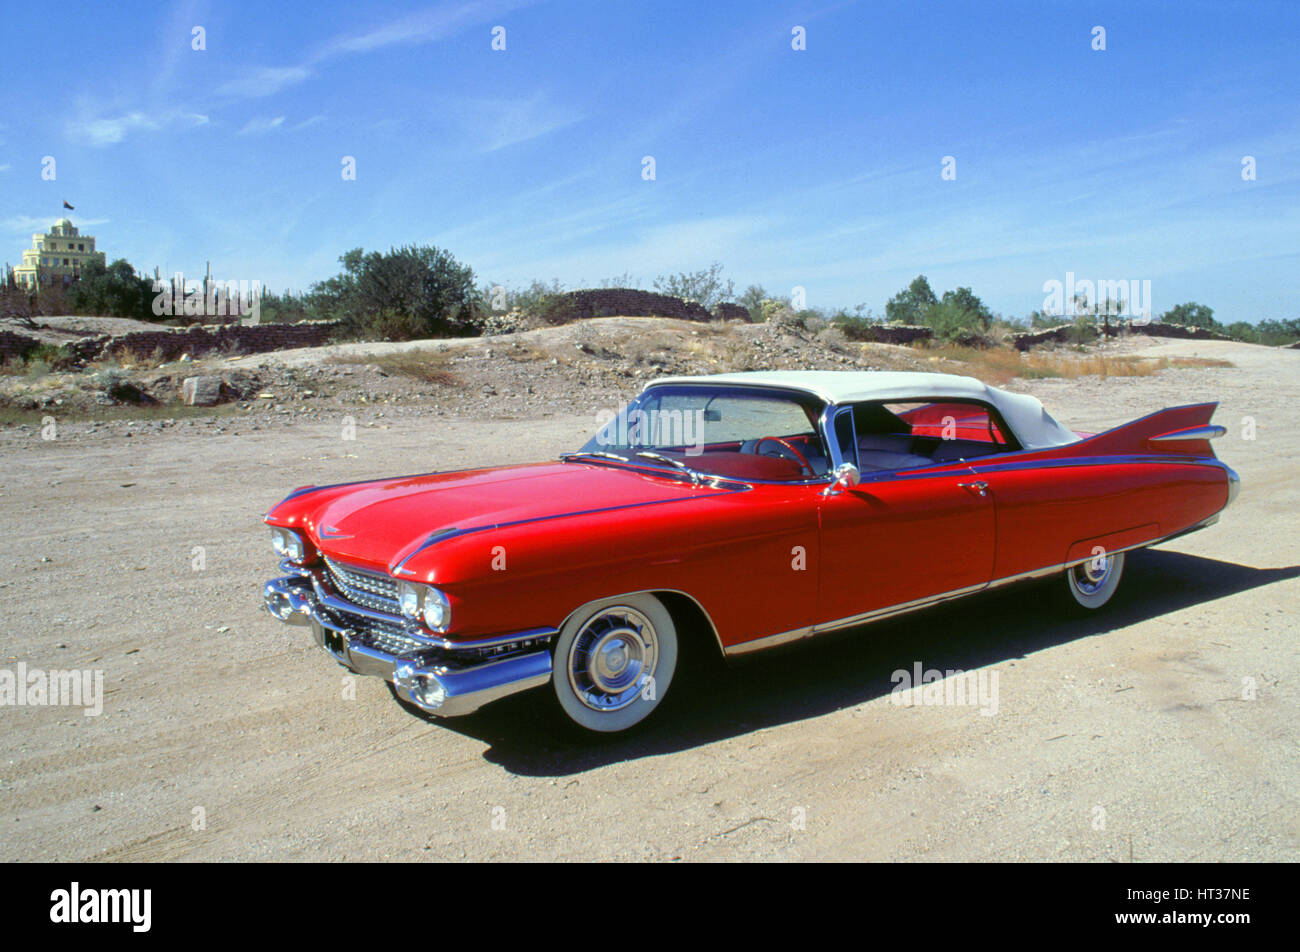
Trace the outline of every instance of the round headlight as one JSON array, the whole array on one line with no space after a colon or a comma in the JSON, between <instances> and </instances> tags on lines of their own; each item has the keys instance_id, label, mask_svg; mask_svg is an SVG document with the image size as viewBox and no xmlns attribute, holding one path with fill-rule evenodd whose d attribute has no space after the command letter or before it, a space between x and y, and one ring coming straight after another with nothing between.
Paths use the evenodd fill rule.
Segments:
<instances>
[{"instance_id":1,"label":"round headlight","mask_svg":"<svg viewBox=\"0 0 1300 952\"><path fill-rule=\"evenodd\" d=\"M272 535L273 547L277 554L294 562L301 562L305 554L305 548L302 538L296 533L290 530L279 528L272 528Z\"/></svg>"},{"instance_id":2,"label":"round headlight","mask_svg":"<svg viewBox=\"0 0 1300 952\"><path fill-rule=\"evenodd\" d=\"M426 588L422 614L426 625L434 631L444 631L449 624L450 610L449 603L445 595L435 588Z\"/></svg>"},{"instance_id":3,"label":"round headlight","mask_svg":"<svg viewBox=\"0 0 1300 952\"><path fill-rule=\"evenodd\" d=\"M413 584L402 582L400 588L400 611L406 617L414 619L419 617L421 604L421 589Z\"/></svg>"}]
</instances>

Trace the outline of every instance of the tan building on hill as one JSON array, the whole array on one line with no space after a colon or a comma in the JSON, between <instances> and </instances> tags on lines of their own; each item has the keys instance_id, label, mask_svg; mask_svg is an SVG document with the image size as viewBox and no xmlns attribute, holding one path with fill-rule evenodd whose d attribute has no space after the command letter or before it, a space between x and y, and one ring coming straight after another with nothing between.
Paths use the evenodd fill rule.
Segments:
<instances>
[{"instance_id":1,"label":"tan building on hill","mask_svg":"<svg viewBox=\"0 0 1300 952\"><path fill-rule=\"evenodd\" d=\"M41 285L68 284L75 280L90 263L97 262L102 266L106 265L106 253L95 251L95 237L81 235L68 218L56 222L47 234L33 234L33 249L24 250L22 264L13 271L18 286L33 289Z\"/></svg>"}]
</instances>

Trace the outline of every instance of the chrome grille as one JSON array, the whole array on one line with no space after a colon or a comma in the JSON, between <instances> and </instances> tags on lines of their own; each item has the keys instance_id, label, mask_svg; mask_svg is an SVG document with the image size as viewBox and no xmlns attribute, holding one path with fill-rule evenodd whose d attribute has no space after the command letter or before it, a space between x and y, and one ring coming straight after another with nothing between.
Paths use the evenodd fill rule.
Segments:
<instances>
[{"instance_id":1,"label":"chrome grille","mask_svg":"<svg viewBox=\"0 0 1300 952\"><path fill-rule=\"evenodd\" d=\"M397 581L385 575L342 565L326 557L325 562L330 579L340 596L353 603L372 610L397 615L401 614Z\"/></svg>"},{"instance_id":2,"label":"chrome grille","mask_svg":"<svg viewBox=\"0 0 1300 952\"><path fill-rule=\"evenodd\" d=\"M397 656L419 649L428 647L427 643L418 640L406 633L402 628L370 619L357 618L357 629L361 640L372 648Z\"/></svg>"}]
</instances>

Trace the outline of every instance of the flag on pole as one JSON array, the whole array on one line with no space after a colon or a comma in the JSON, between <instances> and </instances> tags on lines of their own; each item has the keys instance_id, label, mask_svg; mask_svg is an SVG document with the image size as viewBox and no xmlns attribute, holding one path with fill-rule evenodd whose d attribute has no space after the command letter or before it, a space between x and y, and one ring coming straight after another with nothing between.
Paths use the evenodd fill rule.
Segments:
<instances>
[{"instance_id":1,"label":"flag on pole","mask_svg":"<svg viewBox=\"0 0 1300 952\"><path fill-rule=\"evenodd\" d=\"M65 200L63 200L63 208L70 210L75 210L73 206Z\"/></svg>"}]
</instances>

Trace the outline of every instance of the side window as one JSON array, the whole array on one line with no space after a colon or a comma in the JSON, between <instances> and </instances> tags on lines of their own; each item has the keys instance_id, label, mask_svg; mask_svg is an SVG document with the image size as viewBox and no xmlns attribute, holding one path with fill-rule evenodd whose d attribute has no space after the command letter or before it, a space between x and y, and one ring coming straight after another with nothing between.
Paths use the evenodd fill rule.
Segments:
<instances>
[{"instance_id":1,"label":"side window","mask_svg":"<svg viewBox=\"0 0 1300 952\"><path fill-rule=\"evenodd\" d=\"M913 435L948 440L962 440L989 443L1007 447L1008 441L986 408L979 405L950 402L916 405L897 405L893 407L901 418L909 424Z\"/></svg>"},{"instance_id":2,"label":"side window","mask_svg":"<svg viewBox=\"0 0 1300 952\"><path fill-rule=\"evenodd\" d=\"M834 435L843 455L843 462L851 463L856 467L860 467L858 453L857 435L854 420L854 408L846 407L837 411L834 417Z\"/></svg>"},{"instance_id":3,"label":"side window","mask_svg":"<svg viewBox=\"0 0 1300 952\"><path fill-rule=\"evenodd\" d=\"M872 403L857 405L855 416L859 467L864 473L872 471L896 471L977 458L1014 449L1016 445L1004 432L988 408L974 402L917 400L908 402Z\"/></svg>"}]
</instances>

